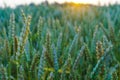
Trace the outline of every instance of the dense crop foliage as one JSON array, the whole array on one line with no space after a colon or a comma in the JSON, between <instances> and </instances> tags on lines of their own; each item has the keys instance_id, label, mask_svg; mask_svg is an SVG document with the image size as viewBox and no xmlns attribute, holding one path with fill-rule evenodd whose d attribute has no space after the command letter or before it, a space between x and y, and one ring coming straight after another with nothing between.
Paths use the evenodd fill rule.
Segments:
<instances>
[{"instance_id":1,"label":"dense crop foliage","mask_svg":"<svg viewBox=\"0 0 120 80\"><path fill-rule=\"evenodd\" d=\"M120 5L109 5L108 7L104 6L100 7L101 6L84 5L66 4L58 5L60 4L48 5L43 4L36 6L32 4L28 6L20 6L14 9L8 8L0 9L0 80L120 80L120 23Z\"/></svg>"}]
</instances>

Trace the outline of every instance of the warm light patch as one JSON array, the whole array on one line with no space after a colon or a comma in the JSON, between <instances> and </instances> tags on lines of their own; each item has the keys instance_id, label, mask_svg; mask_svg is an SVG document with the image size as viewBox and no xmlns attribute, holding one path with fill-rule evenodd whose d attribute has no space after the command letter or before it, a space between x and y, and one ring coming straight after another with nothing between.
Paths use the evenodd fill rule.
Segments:
<instances>
[{"instance_id":1,"label":"warm light patch","mask_svg":"<svg viewBox=\"0 0 120 80\"><path fill-rule=\"evenodd\" d=\"M120 1L116 0L65 0L68 2L80 3L89 4L95 4L96 5L100 3L103 4L113 3L112 4Z\"/></svg>"}]
</instances>

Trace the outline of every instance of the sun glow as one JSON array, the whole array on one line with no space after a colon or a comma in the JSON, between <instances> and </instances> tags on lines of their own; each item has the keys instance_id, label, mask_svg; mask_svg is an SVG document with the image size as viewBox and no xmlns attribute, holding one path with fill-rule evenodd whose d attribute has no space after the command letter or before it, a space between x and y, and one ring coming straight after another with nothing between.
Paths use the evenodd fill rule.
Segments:
<instances>
[{"instance_id":1,"label":"sun glow","mask_svg":"<svg viewBox=\"0 0 120 80\"><path fill-rule=\"evenodd\" d=\"M86 3L84 4L91 3L93 4L99 1L97 0L67 0L67 2L71 2L78 3Z\"/></svg>"},{"instance_id":2,"label":"sun glow","mask_svg":"<svg viewBox=\"0 0 120 80\"><path fill-rule=\"evenodd\" d=\"M105 4L109 4L109 3L113 4L117 2L120 2L119 0L65 0L68 2L81 3L88 4L92 4L96 5L100 3L100 4L104 5Z\"/></svg>"}]
</instances>

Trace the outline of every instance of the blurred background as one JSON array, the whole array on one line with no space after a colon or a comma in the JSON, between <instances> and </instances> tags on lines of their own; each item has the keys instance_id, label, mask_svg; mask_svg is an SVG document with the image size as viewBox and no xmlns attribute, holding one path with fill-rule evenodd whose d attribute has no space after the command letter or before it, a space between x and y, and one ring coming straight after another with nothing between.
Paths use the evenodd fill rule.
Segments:
<instances>
[{"instance_id":1,"label":"blurred background","mask_svg":"<svg viewBox=\"0 0 120 80\"><path fill-rule=\"evenodd\" d=\"M30 4L31 3L38 4L42 2L47 1L50 3L58 2L59 3L70 2L79 3L90 4L99 5L97 4L106 5L111 4L120 3L120 0L0 0L0 7L10 6L10 7L14 8L18 5L25 4Z\"/></svg>"}]
</instances>

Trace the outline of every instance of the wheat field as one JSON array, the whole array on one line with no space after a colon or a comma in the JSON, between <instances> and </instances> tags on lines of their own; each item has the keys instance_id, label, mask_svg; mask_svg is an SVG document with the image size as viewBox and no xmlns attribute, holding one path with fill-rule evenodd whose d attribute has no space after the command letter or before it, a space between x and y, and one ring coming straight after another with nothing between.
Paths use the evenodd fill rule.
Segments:
<instances>
[{"instance_id":1,"label":"wheat field","mask_svg":"<svg viewBox=\"0 0 120 80\"><path fill-rule=\"evenodd\" d=\"M4 8L5 9L0 8L0 80L120 80L120 5L116 4L115 5L103 6L84 5L80 4L66 3L64 4L43 4L37 5L31 4L27 6L19 6L14 9L8 7Z\"/></svg>"}]
</instances>

